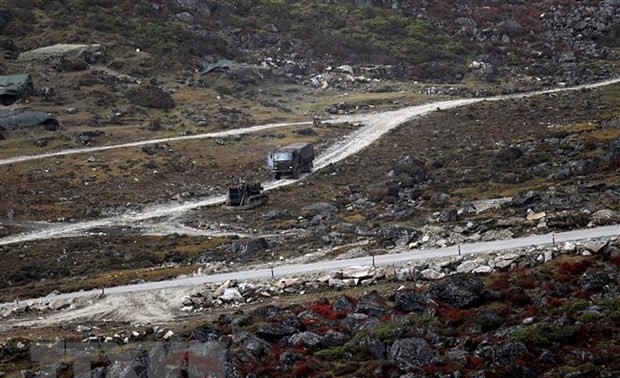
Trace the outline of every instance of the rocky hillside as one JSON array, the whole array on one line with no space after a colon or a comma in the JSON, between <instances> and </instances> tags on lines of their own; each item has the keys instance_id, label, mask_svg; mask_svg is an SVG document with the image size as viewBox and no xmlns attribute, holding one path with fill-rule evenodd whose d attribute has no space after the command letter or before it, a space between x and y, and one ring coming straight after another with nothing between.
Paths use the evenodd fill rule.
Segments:
<instances>
[{"instance_id":1,"label":"rocky hillside","mask_svg":"<svg viewBox=\"0 0 620 378\"><path fill-rule=\"evenodd\" d=\"M0 44L11 58L27 50L59 43L102 43L109 50L108 65L138 77L147 77L194 67L223 58L251 64L261 64L285 69L286 75L281 80L303 81L310 75L322 73L325 68L344 64L365 66L388 65L373 74L404 79L458 82L471 79L489 81L535 78L547 82L582 82L606 75L619 45L620 19L617 0L579 1L570 0L490 3L482 1L316 1L251 0L223 1L184 0L170 1L8 0L0 8L0 27L3 37ZM127 59L136 48L150 56L135 66ZM78 69L74 64L57 67L66 71ZM4 71L14 69L10 61L5 61Z\"/></svg>"},{"instance_id":2,"label":"rocky hillside","mask_svg":"<svg viewBox=\"0 0 620 378\"><path fill-rule=\"evenodd\" d=\"M349 281L362 279L363 288L353 292L318 293L314 302L296 302L299 291L313 291L313 281L283 280L267 291L247 282L229 282L212 292L203 292L186 299L187 305L183 311L203 311L211 306L226 304L230 310L213 321L176 333L165 327L136 325L109 333L87 324L65 324L62 328L68 339L50 344L37 344L27 339L12 339L0 348L0 370L12 371L18 366L28 366L28 351L34 348L59 348L68 340L69 349L80 348L82 357L90 349L86 346L108 345L107 354L92 354L92 377L112 376L122 378L164 368L189 375L208 372L223 377L455 377L616 377L620 372L620 350L616 342L620 325L620 244L614 240L575 244L568 243L544 250L497 256L494 265L498 271L489 275L468 273L474 260L443 262L443 269L459 271L429 282L422 265L408 270L414 274L404 274L405 269L360 269L341 272L345 280L331 277L331 281L351 286ZM233 311L244 298L265 298L278 294L288 305L265 305ZM75 367L70 359L53 363L50 368L62 377L71 377ZM125 346L126 358L120 361L113 345ZM36 376L38 367L21 370L22 377ZM28 310L44 315L46 310L34 306ZM66 306L57 303L51 311L62 311ZM394 285L382 283L395 281Z\"/></svg>"},{"instance_id":3,"label":"rocky hillside","mask_svg":"<svg viewBox=\"0 0 620 378\"><path fill-rule=\"evenodd\" d=\"M325 167L297 183L273 190L268 205L243 213L207 207L159 222L201 235L157 234L147 220L119 227L98 226L71 237L9 244L0 247L0 302L23 302L0 313L0 329L7 331L0 347L0 376L34 377L39 373L28 355L37 341L78 342L83 351L103 341L123 347L136 342L191 342L198 355L211 340L222 354L226 377L612 377L620 375L618 241L550 248L510 259L501 256L335 274L326 278L263 283L229 282L184 299L175 322L159 325L101 321L115 316L114 310L80 324L65 320L48 327L14 327L19 322L55 315L69 319L76 303L55 301L31 305L24 299L56 293L165 279L195 272L229 271L253 264L301 262L368 255L403 249L430 248L618 223L620 219L620 85L443 109L405 123L355 155ZM0 74L30 72L35 90L1 112L34 111L57 119L56 128L0 128L0 159L77 148L205 133L268 123L302 121L356 113L393 110L450 98L472 97L586 83L617 76L620 41L620 1L406 1L162 0L5 0L0 3ZM138 213L147 207L195 200L221 194L233 179L272 180L263 158L276 146L298 141L313 142L319 154L361 125L317 123L313 126L210 139L186 140L0 165L0 238L54 226ZM142 349L138 357L116 365L102 355L89 376L125 377L130 369L141 375L162 351ZM72 363L54 365L61 377L74 376ZM188 353L170 356L177 370ZM212 237L197 231L234 234Z\"/></svg>"}]
</instances>

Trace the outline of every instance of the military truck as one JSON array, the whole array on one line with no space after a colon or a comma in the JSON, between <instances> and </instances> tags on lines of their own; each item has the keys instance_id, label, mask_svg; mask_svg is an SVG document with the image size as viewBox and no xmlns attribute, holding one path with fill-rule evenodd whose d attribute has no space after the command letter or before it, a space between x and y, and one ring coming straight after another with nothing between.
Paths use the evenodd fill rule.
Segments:
<instances>
[{"instance_id":1,"label":"military truck","mask_svg":"<svg viewBox=\"0 0 620 378\"><path fill-rule=\"evenodd\" d=\"M275 175L275 179L278 180L283 176L290 176L294 179L298 179L300 177L300 173L304 172L308 173L312 171L314 156L315 158L313 145L309 143L294 143L278 149L270 154L269 160L272 170Z\"/></svg>"}]
</instances>

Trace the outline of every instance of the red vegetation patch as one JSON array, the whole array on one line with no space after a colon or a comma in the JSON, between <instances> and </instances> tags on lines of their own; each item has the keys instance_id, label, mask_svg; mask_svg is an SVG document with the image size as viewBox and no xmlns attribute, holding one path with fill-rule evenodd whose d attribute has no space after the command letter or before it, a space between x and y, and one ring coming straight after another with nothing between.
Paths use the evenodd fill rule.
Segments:
<instances>
[{"instance_id":1,"label":"red vegetation patch","mask_svg":"<svg viewBox=\"0 0 620 378\"><path fill-rule=\"evenodd\" d=\"M558 274L556 278L557 281L560 282L565 283L569 282L574 278L569 275L565 274Z\"/></svg>"},{"instance_id":2,"label":"red vegetation patch","mask_svg":"<svg viewBox=\"0 0 620 378\"><path fill-rule=\"evenodd\" d=\"M331 304L328 302L314 302L310 307L310 311L320 315L326 319L335 320L343 318L347 316L347 311L334 311Z\"/></svg>"},{"instance_id":3,"label":"red vegetation patch","mask_svg":"<svg viewBox=\"0 0 620 378\"><path fill-rule=\"evenodd\" d=\"M303 362L295 366L291 373L292 377L305 377L309 376L311 372L311 368L309 367L307 363Z\"/></svg>"},{"instance_id":4,"label":"red vegetation patch","mask_svg":"<svg viewBox=\"0 0 620 378\"><path fill-rule=\"evenodd\" d=\"M609 261L610 263L616 265L616 266L620 266L620 256L613 256L615 257L611 257Z\"/></svg>"},{"instance_id":5,"label":"red vegetation patch","mask_svg":"<svg viewBox=\"0 0 620 378\"><path fill-rule=\"evenodd\" d=\"M450 374L458 370L458 366L453 362L448 362L445 364L431 364L423 366L421 370L425 375L444 374Z\"/></svg>"},{"instance_id":6,"label":"red vegetation patch","mask_svg":"<svg viewBox=\"0 0 620 378\"><path fill-rule=\"evenodd\" d=\"M549 297L548 302L549 307L554 308L556 308L562 305L565 301L564 299L558 298L550 298Z\"/></svg>"},{"instance_id":7,"label":"red vegetation patch","mask_svg":"<svg viewBox=\"0 0 620 378\"><path fill-rule=\"evenodd\" d=\"M590 265L589 261L584 259L579 261L573 262L565 262L561 263L558 269L558 274L562 275L563 274L568 274L577 275L581 274L587 270Z\"/></svg>"},{"instance_id":8,"label":"red vegetation patch","mask_svg":"<svg viewBox=\"0 0 620 378\"><path fill-rule=\"evenodd\" d=\"M590 295L586 292L579 290L577 290L574 294L575 297L581 299L589 299L590 297Z\"/></svg>"},{"instance_id":9,"label":"red vegetation patch","mask_svg":"<svg viewBox=\"0 0 620 378\"><path fill-rule=\"evenodd\" d=\"M464 323L472 318L476 310L474 309L457 309L447 308L438 308L437 310L439 317L445 321L449 322L451 326L456 326L460 325Z\"/></svg>"},{"instance_id":10,"label":"red vegetation patch","mask_svg":"<svg viewBox=\"0 0 620 378\"><path fill-rule=\"evenodd\" d=\"M498 307L496 311L498 315L504 317L508 316L513 313L513 308L510 304L506 303L504 303Z\"/></svg>"},{"instance_id":11,"label":"red vegetation patch","mask_svg":"<svg viewBox=\"0 0 620 378\"><path fill-rule=\"evenodd\" d=\"M504 302L510 303L519 306L523 306L527 305L531 303L531 299L528 295L522 288L517 287L511 289L507 291L500 292L502 298Z\"/></svg>"},{"instance_id":12,"label":"red vegetation patch","mask_svg":"<svg viewBox=\"0 0 620 378\"><path fill-rule=\"evenodd\" d=\"M577 332L574 337L576 342L581 343L586 342L589 340L590 336L589 330L587 326L585 324L581 324Z\"/></svg>"},{"instance_id":13,"label":"red vegetation patch","mask_svg":"<svg viewBox=\"0 0 620 378\"><path fill-rule=\"evenodd\" d=\"M527 275L523 276L519 276L516 281L516 286L517 286L523 289L532 289L538 286L538 284L533 277L529 276L530 275Z\"/></svg>"},{"instance_id":14,"label":"red vegetation patch","mask_svg":"<svg viewBox=\"0 0 620 378\"><path fill-rule=\"evenodd\" d=\"M271 348L272 348L272 352L273 356L278 360L282 352L282 348L281 348L277 345L273 344Z\"/></svg>"},{"instance_id":15,"label":"red vegetation patch","mask_svg":"<svg viewBox=\"0 0 620 378\"><path fill-rule=\"evenodd\" d=\"M535 305L527 305L524 309L526 314L530 315L528 316L533 316L537 315L539 310L537 306Z\"/></svg>"},{"instance_id":16,"label":"red vegetation patch","mask_svg":"<svg viewBox=\"0 0 620 378\"><path fill-rule=\"evenodd\" d=\"M466 358L467 362L467 366L472 369L477 369L483 366L485 361L483 358L471 355L467 355Z\"/></svg>"},{"instance_id":17,"label":"red vegetation patch","mask_svg":"<svg viewBox=\"0 0 620 378\"><path fill-rule=\"evenodd\" d=\"M499 291L508 289L512 286L509 280L509 275L505 273L503 273L498 277L494 280L494 281L490 283L489 288L495 291Z\"/></svg>"},{"instance_id":18,"label":"red vegetation patch","mask_svg":"<svg viewBox=\"0 0 620 378\"><path fill-rule=\"evenodd\" d=\"M356 305L358 301L357 298L352 296L348 294L345 294L344 296L351 304Z\"/></svg>"}]
</instances>

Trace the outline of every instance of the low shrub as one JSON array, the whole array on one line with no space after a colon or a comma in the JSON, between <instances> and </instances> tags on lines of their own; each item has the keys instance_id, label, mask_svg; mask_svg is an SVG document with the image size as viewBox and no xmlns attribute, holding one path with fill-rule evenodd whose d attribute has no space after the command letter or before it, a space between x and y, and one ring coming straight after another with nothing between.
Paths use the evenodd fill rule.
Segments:
<instances>
[{"instance_id":1,"label":"low shrub","mask_svg":"<svg viewBox=\"0 0 620 378\"><path fill-rule=\"evenodd\" d=\"M339 360L344 359L349 352L347 347L343 346L337 346L330 348L321 350L314 353L314 356L324 360L331 361Z\"/></svg>"},{"instance_id":2,"label":"low shrub","mask_svg":"<svg viewBox=\"0 0 620 378\"><path fill-rule=\"evenodd\" d=\"M522 342L531 347L538 347L542 346L546 343L546 339L541 336L537 327L533 326L526 326L518 329L513 332L511 336L515 341Z\"/></svg>"},{"instance_id":3,"label":"low shrub","mask_svg":"<svg viewBox=\"0 0 620 378\"><path fill-rule=\"evenodd\" d=\"M170 94L159 87L153 86L149 86L147 87L130 89L126 94L126 98L133 104L144 107L160 109L169 109L174 108L175 104Z\"/></svg>"}]
</instances>

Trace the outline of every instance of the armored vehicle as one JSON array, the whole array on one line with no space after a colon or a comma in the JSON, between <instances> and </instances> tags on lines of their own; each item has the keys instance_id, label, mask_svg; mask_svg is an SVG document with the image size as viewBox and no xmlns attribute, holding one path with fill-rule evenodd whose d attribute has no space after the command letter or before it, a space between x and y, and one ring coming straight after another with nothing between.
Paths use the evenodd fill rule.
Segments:
<instances>
[{"instance_id":1,"label":"armored vehicle","mask_svg":"<svg viewBox=\"0 0 620 378\"><path fill-rule=\"evenodd\" d=\"M270 164L276 179L280 179L284 175L290 176L294 179L298 179L301 172L311 172L312 170L314 157L314 149L312 144L308 143L294 143L278 149L270 154Z\"/></svg>"}]
</instances>

